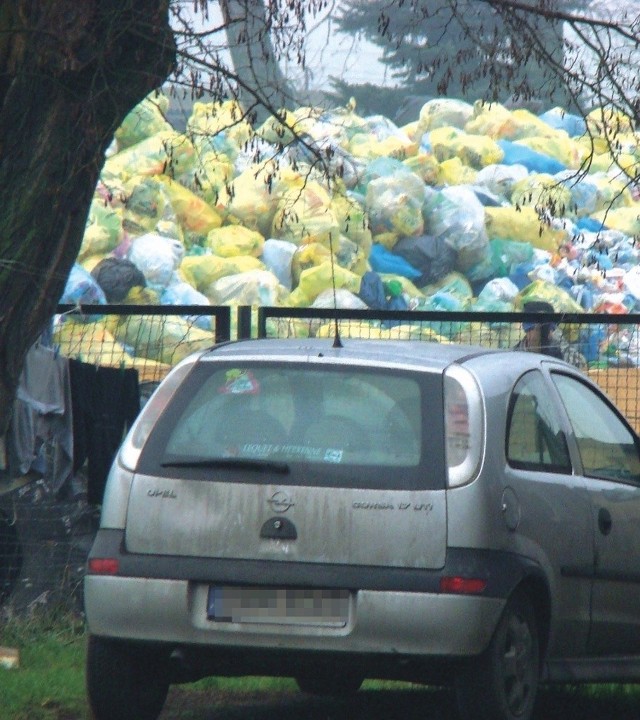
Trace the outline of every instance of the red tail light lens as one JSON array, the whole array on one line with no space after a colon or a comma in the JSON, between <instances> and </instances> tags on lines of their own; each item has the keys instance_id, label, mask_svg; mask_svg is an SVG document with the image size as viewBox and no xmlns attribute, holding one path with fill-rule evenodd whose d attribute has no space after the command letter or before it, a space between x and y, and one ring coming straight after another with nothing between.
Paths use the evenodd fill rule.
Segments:
<instances>
[{"instance_id":1,"label":"red tail light lens","mask_svg":"<svg viewBox=\"0 0 640 720\"><path fill-rule=\"evenodd\" d=\"M117 575L119 571L119 561L115 558L91 558L88 563L88 570L90 574L103 575Z\"/></svg>"},{"instance_id":2,"label":"red tail light lens","mask_svg":"<svg viewBox=\"0 0 640 720\"><path fill-rule=\"evenodd\" d=\"M487 581L481 578L468 578L459 576L441 577L440 584L440 591L444 593L455 594L480 594L486 589Z\"/></svg>"},{"instance_id":3,"label":"red tail light lens","mask_svg":"<svg viewBox=\"0 0 640 720\"><path fill-rule=\"evenodd\" d=\"M477 382L471 373L459 366L453 365L445 370L444 383L444 396L446 452L448 472L448 488L460 487L473 481L481 467L484 442L484 410L483 401Z\"/></svg>"}]
</instances>

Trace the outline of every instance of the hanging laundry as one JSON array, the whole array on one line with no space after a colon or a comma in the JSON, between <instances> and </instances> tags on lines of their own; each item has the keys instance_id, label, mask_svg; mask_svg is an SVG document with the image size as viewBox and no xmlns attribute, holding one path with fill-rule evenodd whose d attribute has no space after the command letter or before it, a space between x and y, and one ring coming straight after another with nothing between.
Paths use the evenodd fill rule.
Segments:
<instances>
[{"instance_id":1,"label":"hanging laundry","mask_svg":"<svg viewBox=\"0 0 640 720\"><path fill-rule=\"evenodd\" d=\"M10 473L14 476L35 472L42 476L47 490L55 495L63 492L73 473L73 451L72 408L68 360L53 349L37 342L27 353L18 386L10 425L7 436L7 445Z\"/></svg>"},{"instance_id":2,"label":"hanging laundry","mask_svg":"<svg viewBox=\"0 0 640 720\"><path fill-rule=\"evenodd\" d=\"M107 477L112 463L126 430L130 427L140 411L140 390L137 370L128 368L121 369L97 366L71 359L69 365L73 413L74 473L87 463L87 499L90 504L101 504Z\"/></svg>"}]
</instances>

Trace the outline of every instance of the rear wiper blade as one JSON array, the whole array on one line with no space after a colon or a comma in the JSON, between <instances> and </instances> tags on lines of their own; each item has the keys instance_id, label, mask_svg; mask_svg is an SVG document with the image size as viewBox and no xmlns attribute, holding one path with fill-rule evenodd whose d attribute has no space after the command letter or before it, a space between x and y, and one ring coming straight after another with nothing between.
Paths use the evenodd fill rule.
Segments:
<instances>
[{"instance_id":1,"label":"rear wiper blade","mask_svg":"<svg viewBox=\"0 0 640 720\"><path fill-rule=\"evenodd\" d=\"M237 468L257 471L260 472L274 472L282 474L286 474L290 472L290 467L287 463L277 461L253 459L239 458L223 458L197 459L184 460L166 461L161 463L161 467L192 468Z\"/></svg>"}]
</instances>

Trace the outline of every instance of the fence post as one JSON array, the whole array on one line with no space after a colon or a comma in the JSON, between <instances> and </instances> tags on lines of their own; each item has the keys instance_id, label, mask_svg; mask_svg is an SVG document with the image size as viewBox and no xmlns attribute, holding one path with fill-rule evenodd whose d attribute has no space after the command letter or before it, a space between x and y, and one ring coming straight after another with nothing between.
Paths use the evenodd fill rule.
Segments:
<instances>
[{"instance_id":1,"label":"fence post","mask_svg":"<svg viewBox=\"0 0 640 720\"><path fill-rule=\"evenodd\" d=\"M217 344L231 340L231 309L228 305L223 307L219 308L215 316L215 343Z\"/></svg>"},{"instance_id":2,"label":"fence post","mask_svg":"<svg viewBox=\"0 0 640 720\"><path fill-rule=\"evenodd\" d=\"M251 306L238 306L237 311L237 339L251 339L251 321L252 319Z\"/></svg>"}]
</instances>

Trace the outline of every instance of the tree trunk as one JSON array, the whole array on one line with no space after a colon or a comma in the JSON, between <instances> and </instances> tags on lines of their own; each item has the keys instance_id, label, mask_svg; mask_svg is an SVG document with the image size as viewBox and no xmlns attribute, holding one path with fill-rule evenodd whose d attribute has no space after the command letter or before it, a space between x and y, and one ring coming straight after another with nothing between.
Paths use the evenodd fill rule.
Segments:
<instances>
[{"instance_id":1,"label":"tree trunk","mask_svg":"<svg viewBox=\"0 0 640 720\"><path fill-rule=\"evenodd\" d=\"M272 42L264 0L218 0L227 31L228 45L235 73L238 78L238 95L243 108L258 121L262 121L280 109L296 106L295 95L278 63Z\"/></svg>"},{"instance_id":2,"label":"tree trunk","mask_svg":"<svg viewBox=\"0 0 640 720\"><path fill-rule=\"evenodd\" d=\"M25 354L51 319L79 250L92 197L113 134L131 108L164 81L174 62L175 51L166 0L27 0L0 0L0 187L3 193L0 225L0 435L5 433Z\"/></svg>"}]
</instances>

